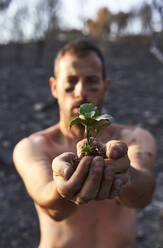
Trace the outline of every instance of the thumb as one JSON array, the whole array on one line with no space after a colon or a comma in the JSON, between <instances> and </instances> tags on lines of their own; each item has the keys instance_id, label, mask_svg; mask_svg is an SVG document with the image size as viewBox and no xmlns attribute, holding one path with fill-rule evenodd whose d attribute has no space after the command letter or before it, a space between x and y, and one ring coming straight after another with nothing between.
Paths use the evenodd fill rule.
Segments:
<instances>
[{"instance_id":1,"label":"thumb","mask_svg":"<svg viewBox=\"0 0 163 248\"><path fill-rule=\"evenodd\" d=\"M116 140L112 140L108 142L107 141L106 148L106 156L109 158L113 159L117 159L121 158L127 154L128 149L127 145L123 142Z\"/></svg>"},{"instance_id":2,"label":"thumb","mask_svg":"<svg viewBox=\"0 0 163 248\"><path fill-rule=\"evenodd\" d=\"M65 180L68 180L72 175L74 171L71 165L70 167L70 164L65 164L64 167L65 168L61 171L63 171L62 176Z\"/></svg>"},{"instance_id":3,"label":"thumb","mask_svg":"<svg viewBox=\"0 0 163 248\"><path fill-rule=\"evenodd\" d=\"M58 156L53 160L52 165L53 175L54 177L59 176L65 179L66 180L68 180L72 175L75 169L73 164L73 160L74 162L76 156L74 155L76 154L70 153L64 153Z\"/></svg>"}]
</instances>

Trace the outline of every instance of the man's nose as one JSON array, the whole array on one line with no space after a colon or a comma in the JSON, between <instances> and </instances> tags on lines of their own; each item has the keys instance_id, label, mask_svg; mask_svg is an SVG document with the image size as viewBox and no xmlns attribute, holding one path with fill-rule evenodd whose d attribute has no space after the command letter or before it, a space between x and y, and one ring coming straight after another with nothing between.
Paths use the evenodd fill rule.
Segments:
<instances>
[{"instance_id":1,"label":"man's nose","mask_svg":"<svg viewBox=\"0 0 163 248\"><path fill-rule=\"evenodd\" d=\"M86 95L86 91L84 85L82 81L80 81L76 84L75 88L75 92L73 93L75 93L75 97L78 98L84 98Z\"/></svg>"}]
</instances>

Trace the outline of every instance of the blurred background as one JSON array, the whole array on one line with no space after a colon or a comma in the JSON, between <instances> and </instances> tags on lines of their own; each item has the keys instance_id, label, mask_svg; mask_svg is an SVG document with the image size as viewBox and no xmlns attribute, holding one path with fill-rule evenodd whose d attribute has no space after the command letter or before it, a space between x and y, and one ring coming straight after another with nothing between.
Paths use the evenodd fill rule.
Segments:
<instances>
[{"instance_id":1,"label":"blurred background","mask_svg":"<svg viewBox=\"0 0 163 248\"><path fill-rule=\"evenodd\" d=\"M155 172L157 183L152 203L143 210L137 210L137 217L138 223L136 248L163 248L163 160L162 156L163 152L163 115L162 111L163 103L163 0L137 0L133 1L125 0L99 0L71 0L71 2L67 0L0 0L0 248L21 247L28 248L36 247L39 241L39 227L33 203L27 194L23 184L13 165L12 158L12 152L15 145L22 138L58 122L58 112L57 103L51 96L48 84L48 79L53 73L53 62L57 52L66 42L79 38L88 38L97 44L105 54L107 74L112 82L111 88L104 105L104 111L112 114L117 122L142 127L150 131L157 140L158 150L158 157L156 163Z\"/></svg>"}]
</instances>

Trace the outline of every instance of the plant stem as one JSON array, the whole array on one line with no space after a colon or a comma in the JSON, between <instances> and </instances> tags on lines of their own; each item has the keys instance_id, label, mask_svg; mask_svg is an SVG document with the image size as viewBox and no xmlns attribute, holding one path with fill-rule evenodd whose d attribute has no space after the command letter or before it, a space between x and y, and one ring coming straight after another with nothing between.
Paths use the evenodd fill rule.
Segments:
<instances>
[{"instance_id":1,"label":"plant stem","mask_svg":"<svg viewBox=\"0 0 163 248\"><path fill-rule=\"evenodd\" d=\"M90 145L89 138L89 132L87 124L85 127L85 131L88 145Z\"/></svg>"}]
</instances>

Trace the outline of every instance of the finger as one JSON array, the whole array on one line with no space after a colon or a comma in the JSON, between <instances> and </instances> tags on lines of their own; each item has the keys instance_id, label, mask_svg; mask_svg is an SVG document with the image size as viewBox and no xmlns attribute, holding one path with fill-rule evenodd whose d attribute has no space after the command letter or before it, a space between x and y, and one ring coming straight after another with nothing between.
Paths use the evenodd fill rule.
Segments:
<instances>
[{"instance_id":1,"label":"finger","mask_svg":"<svg viewBox=\"0 0 163 248\"><path fill-rule=\"evenodd\" d=\"M123 142L115 140L111 140L113 141L109 141L106 145L106 155L108 158L117 159L122 157L126 155L128 150L128 149L127 145Z\"/></svg>"},{"instance_id":2,"label":"finger","mask_svg":"<svg viewBox=\"0 0 163 248\"><path fill-rule=\"evenodd\" d=\"M114 177L114 173L112 167L110 166L105 165L104 169L103 178L101 185L100 190L97 197L97 200L103 200L107 198L111 190L112 185Z\"/></svg>"},{"instance_id":3,"label":"finger","mask_svg":"<svg viewBox=\"0 0 163 248\"><path fill-rule=\"evenodd\" d=\"M88 176L81 190L77 196L76 197L76 202L82 203L83 202L87 202L91 200L96 199L96 197L98 193L100 186L103 173L104 164L104 160L102 157L98 156L96 157L94 157L92 161L91 168L90 168Z\"/></svg>"},{"instance_id":4,"label":"finger","mask_svg":"<svg viewBox=\"0 0 163 248\"><path fill-rule=\"evenodd\" d=\"M115 179L113 182L111 190L109 195L108 196L109 199L112 199L120 195L121 192L123 188L123 182L119 179Z\"/></svg>"},{"instance_id":5,"label":"finger","mask_svg":"<svg viewBox=\"0 0 163 248\"><path fill-rule=\"evenodd\" d=\"M79 192L82 186L88 175L92 160L92 157L88 156L84 156L86 157L83 157L78 165L78 166L71 177L67 183L67 187L69 191L70 190L73 195Z\"/></svg>"},{"instance_id":6,"label":"finger","mask_svg":"<svg viewBox=\"0 0 163 248\"><path fill-rule=\"evenodd\" d=\"M115 160L113 161L112 159L112 167L115 173L123 173L127 172L130 167L130 161L127 155L126 156L117 160Z\"/></svg>"},{"instance_id":7,"label":"finger","mask_svg":"<svg viewBox=\"0 0 163 248\"><path fill-rule=\"evenodd\" d=\"M128 184L126 183L130 182L131 179L129 170L125 173L115 175L115 179L120 179L123 185Z\"/></svg>"},{"instance_id":8,"label":"finger","mask_svg":"<svg viewBox=\"0 0 163 248\"><path fill-rule=\"evenodd\" d=\"M80 162L77 168L70 178L66 181L61 177L60 176L56 176L55 179L57 187L57 189L60 195L64 198L71 200L73 200L74 196L78 192L79 192L83 184L86 177L87 177L92 159L91 157L84 157Z\"/></svg>"},{"instance_id":9,"label":"finger","mask_svg":"<svg viewBox=\"0 0 163 248\"><path fill-rule=\"evenodd\" d=\"M73 162L76 158L76 155L73 153L68 152L64 153L58 156L53 160L52 165L53 175L56 176L60 176L67 180L67 179L71 178L70 177L73 173L74 169Z\"/></svg>"}]
</instances>

